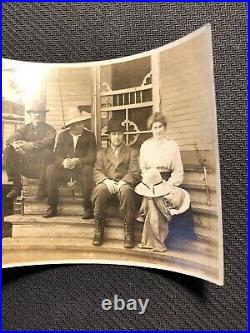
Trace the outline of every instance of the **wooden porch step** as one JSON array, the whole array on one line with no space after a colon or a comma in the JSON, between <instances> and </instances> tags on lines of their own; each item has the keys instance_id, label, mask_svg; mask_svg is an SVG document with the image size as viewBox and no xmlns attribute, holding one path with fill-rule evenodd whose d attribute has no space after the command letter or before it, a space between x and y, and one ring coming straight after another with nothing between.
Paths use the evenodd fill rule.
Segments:
<instances>
[{"instance_id":1,"label":"wooden porch step","mask_svg":"<svg viewBox=\"0 0 250 333\"><path fill-rule=\"evenodd\" d=\"M21 215L17 214L15 215L6 216L4 219L5 222L15 225L38 225L49 224L49 225L53 224L58 225L56 224L62 225L66 224L67 225L80 225L84 224L89 225L94 225L94 220L90 219L82 220L80 216L58 216L48 219L44 218L40 215ZM218 222L214 220L214 217L210 215L198 215L194 214L193 216L195 228L195 230L201 233L205 231L214 235L217 236ZM118 218L106 218L106 226L123 226L123 222L121 218L117 217ZM140 222L136 222L136 227L138 230L142 230L144 224Z\"/></svg>"},{"instance_id":2,"label":"wooden porch step","mask_svg":"<svg viewBox=\"0 0 250 333\"><path fill-rule=\"evenodd\" d=\"M219 221L213 216L205 214L195 214L193 215L194 227L195 233L201 237L207 238L216 241L218 241L219 233Z\"/></svg>"},{"instance_id":3,"label":"wooden porch step","mask_svg":"<svg viewBox=\"0 0 250 333\"><path fill-rule=\"evenodd\" d=\"M84 220L79 216L58 216L50 218L45 218L39 215L21 215L18 214L14 215L5 216L4 219L7 222L18 225L45 224L61 224L59 225L67 224L72 225L93 224L94 226L94 219L84 219ZM106 221L106 225L113 226L123 225L122 223L122 219L120 218L107 218ZM143 224L138 222L138 226L143 226L141 225Z\"/></svg>"},{"instance_id":4,"label":"wooden porch step","mask_svg":"<svg viewBox=\"0 0 250 333\"><path fill-rule=\"evenodd\" d=\"M192 183L188 184L182 184L182 186L181 187L185 189L189 193L191 200L191 202L194 202L200 204L208 205L208 199L209 199L211 204L214 205L216 205L218 199L217 196L217 192L215 187L213 186L209 186L209 198L207 195L206 189L204 184Z\"/></svg>"},{"instance_id":5,"label":"wooden porch step","mask_svg":"<svg viewBox=\"0 0 250 333\"><path fill-rule=\"evenodd\" d=\"M40 240L45 238L52 237L55 239L70 238L88 239L92 241L94 234L94 226L77 226L53 225L47 226L45 225L41 226L27 225L23 226L19 225L14 225L12 231L12 238L37 238L37 242L40 243ZM191 244L188 240L180 242L176 241L171 243L171 248L172 248L189 252L196 252L199 246L199 254L208 255L212 253L217 247L217 243L213 242L213 243L207 239L200 239L198 238L196 242L192 242L192 246L189 245ZM104 231L104 236L106 240L111 241L120 241L123 243L124 239L124 235L123 228L115 227L105 226ZM135 240L138 244L141 240L141 232L137 231L135 233Z\"/></svg>"},{"instance_id":6,"label":"wooden porch step","mask_svg":"<svg viewBox=\"0 0 250 333\"><path fill-rule=\"evenodd\" d=\"M81 203L79 202L72 202L74 203L68 202L63 202L61 201L58 205L57 209L58 211L58 215L71 216L81 216L83 212L83 207ZM43 215L46 211L48 207L47 203L44 201L32 201L30 202L25 200L24 203L24 214L27 215L32 214Z\"/></svg>"},{"instance_id":7,"label":"wooden porch step","mask_svg":"<svg viewBox=\"0 0 250 333\"><path fill-rule=\"evenodd\" d=\"M183 182L185 183L181 184L181 187L187 190L187 191L192 190L199 190L203 191L206 190L205 185L205 183L203 182L193 182L187 183ZM209 190L212 192L216 191L216 186L214 185L208 185Z\"/></svg>"},{"instance_id":8,"label":"wooden porch step","mask_svg":"<svg viewBox=\"0 0 250 333\"><path fill-rule=\"evenodd\" d=\"M24 196L27 197L35 197L37 193L38 187L38 185L36 184L33 184L29 185L25 185L23 186ZM72 198L72 192L69 187L65 185L61 185L60 187L59 185L59 198L62 197L68 197ZM77 185L75 188L74 194L76 198L82 198L82 194L81 190Z\"/></svg>"},{"instance_id":9,"label":"wooden porch step","mask_svg":"<svg viewBox=\"0 0 250 333\"><path fill-rule=\"evenodd\" d=\"M47 238L48 236L58 238L84 238L93 239L95 228L94 224L90 224L66 225L54 224L52 221L52 224L32 225L12 225L12 238ZM122 224L121 226L105 226L104 231L105 238L112 240L124 240L124 232ZM135 235L136 240L140 241L141 237L141 232L136 230Z\"/></svg>"},{"instance_id":10,"label":"wooden porch step","mask_svg":"<svg viewBox=\"0 0 250 333\"><path fill-rule=\"evenodd\" d=\"M217 211L217 207L214 205L209 206L207 205L194 202L193 204L192 202L192 208L194 213L209 215L218 217L217 216L218 214Z\"/></svg>"},{"instance_id":11,"label":"wooden porch step","mask_svg":"<svg viewBox=\"0 0 250 333\"><path fill-rule=\"evenodd\" d=\"M34 202L24 204L24 211L25 215L21 215L17 214L17 218L22 217L20 221L26 220L27 221L31 221L38 218L39 223L51 223L55 219L56 223L59 219L61 223L76 223L76 221L82 221L81 216L83 209L82 205L78 202L73 204L70 203L61 205L58 206L58 216L51 219L42 218L42 215L45 211L47 207L46 203L37 202L33 201ZM215 242L218 238L219 225L217 212L215 206L210 206L194 203L196 204L192 204L194 227L195 232L199 237L204 238L213 239ZM107 213L110 218L115 218L112 220L108 219L106 223L114 223L110 221L117 221L121 218L121 214L117 207L112 207L110 206ZM13 218L5 217L5 221L11 223ZM21 223L16 221L16 225ZM123 224L121 221L121 225Z\"/></svg>"},{"instance_id":12,"label":"wooden porch step","mask_svg":"<svg viewBox=\"0 0 250 333\"><path fill-rule=\"evenodd\" d=\"M21 215L17 214L4 217L4 223L12 226L12 237L46 237L49 235L56 237L92 237L94 230L94 219L90 219L82 220L80 216L59 216L47 219L39 215ZM193 214L194 224L194 231L198 238L216 243L218 242L218 223L214 221L214 217L209 215L202 215L200 216ZM107 218L105 222L107 237L123 239L123 222L121 218ZM135 227L136 233L136 238L140 240L143 228L143 223L136 221Z\"/></svg>"},{"instance_id":13,"label":"wooden porch step","mask_svg":"<svg viewBox=\"0 0 250 333\"><path fill-rule=\"evenodd\" d=\"M205 185L204 181L202 181L198 182L197 180L194 182L183 182L182 187L188 190L192 189L201 190L205 190ZM38 189L38 185L36 184L31 184L29 185L25 185L23 186L26 196L36 196L37 191ZM71 197L72 193L68 186L64 185L60 185L59 188L59 196L67 196ZM76 185L75 192L76 196L82 196L82 194L81 189L77 186ZM212 191L216 191L216 186L212 184L208 185L211 192Z\"/></svg>"},{"instance_id":14,"label":"wooden porch step","mask_svg":"<svg viewBox=\"0 0 250 333\"><path fill-rule=\"evenodd\" d=\"M133 249L124 249L122 241L105 241L101 247L93 246L90 239L70 238L62 238L58 239L52 238L43 238L38 240L37 238L9 238L3 240L3 263L4 267L8 267L21 265L55 263L59 261L72 263L77 262L89 262L93 263L97 262L114 263L134 265L141 265L158 268L163 268L181 272L185 274L191 274L200 277L203 275L213 280L218 278L218 266L217 251L204 254L200 249L201 244L191 245L192 251L184 251L176 249L172 250L170 249L164 253L157 253L136 247Z\"/></svg>"},{"instance_id":15,"label":"wooden porch step","mask_svg":"<svg viewBox=\"0 0 250 333\"><path fill-rule=\"evenodd\" d=\"M185 184L194 183L199 183L203 184L204 182L204 173L202 169L192 168L185 168L184 173L184 179L183 183ZM215 171L208 170L207 175L208 185L216 187L216 174L213 172Z\"/></svg>"},{"instance_id":16,"label":"wooden porch step","mask_svg":"<svg viewBox=\"0 0 250 333\"><path fill-rule=\"evenodd\" d=\"M82 196L78 195L74 197L70 196L59 197L57 211L58 209L58 215L67 216L78 216L78 217L82 215L84 210L83 205L83 201ZM24 215L43 215L48 207L47 198L43 199L38 199L33 196L27 196L23 200ZM114 204L113 206L109 205L107 209L107 216L112 217L122 217L120 212L118 206ZM20 212L22 211L20 209L22 202L17 200L15 202L16 207L18 207Z\"/></svg>"},{"instance_id":17,"label":"wooden porch step","mask_svg":"<svg viewBox=\"0 0 250 333\"><path fill-rule=\"evenodd\" d=\"M71 217L63 216L59 216L47 219L37 215L29 215L25 216L19 215L11 215L5 217L5 223L12 224L12 238L45 238L49 237L58 238L84 238L93 239L95 223L93 219L83 220L76 216ZM106 220L105 227L105 235L106 239L119 240L123 241L124 237L123 223L122 219L116 218L111 218ZM202 225L197 236L197 242L203 242L202 248L205 252L210 251L210 247L216 248L218 240L216 239L217 234L212 230L202 230ZM170 232L171 246L183 248L189 248L190 238L178 240L173 242L172 237ZM140 242L143 228L143 223L136 221L135 228L135 237L138 242Z\"/></svg>"},{"instance_id":18,"label":"wooden porch step","mask_svg":"<svg viewBox=\"0 0 250 333\"><path fill-rule=\"evenodd\" d=\"M42 238L47 237L64 238L72 237L79 238L93 238L94 235L95 225L94 219L86 219L84 220L77 216L59 216L48 219L38 215L13 215L5 217L5 222L12 224L12 237L18 238L23 237L35 237ZM113 239L124 240L124 227L123 220L119 218L107 219L105 225L105 237L108 239ZM136 221L135 228L135 238L140 242L143 227L142 223Z\"/></svg>"},{"instance_id":19,"label":"wooden porch step","mask_svg":"<svg viewBox=\"0 0 250 333\"><path fill-rule=\"evenodd\" d=\"M67 198L61 198L58 205L58 215L71 216L80 216L83 212L82 201L79 197L74 200ZM24 201L24 215L34 214L39 215L43 215L47 208L48 207L46 199L42 201L37 200L33 198L32 199L26 198ZM210 215L217 216L217 209L215 205L209 206L205 204L193 202L192 207L194 213ZM108 209L108 215L113 216L121 216L117 207L113 207L109 206Z\"/></svg>"},{"instance_id":20,"label":"wooden porch step","mask_svg":"<svg viewBox=\"0 0 250 333\"><path fill-rule=\"evenodd\" d=\"M207 204L207 197L205 185L201 183L193 183L185 184L186 183L182 184L182 188L186 189L190 195L192 201L195 202L200 203ZM35 197L37 192L37 188L36 184L31 186L24 186L24 191L23 193L26 199L27 200L31 200L30 199ZM72 193L69 188L65 186L61 186L59 189L59 199L65 200L63 199L67 198L73 200ZM215 186L209 186L210 200L213 204L215 204L217 200L217 195ZM79 189L75 191L74 196L75 200L81 200L82 196L80 189Z\"/></svg>"},{"instance_id":21,"label":"wooden porch step","mask_svg":"<svg viewBox=\"0 0 250 333\"><path fill-rule=\"evenodd\" d=\"M144 256L148 256L150 253L150 256L163 259L170 255L176 254L175 256L183 259L190 260L190 259L194 262L200 263L202 257L207 259L210 263L214 263L217 259L216 258L217 249L209 251L204 251L204 249L208 249L208 245L203 242L195 241L191 243L190 242L189 251L183 251L179 248L180 249L176 248L173 250L169 248L166 252L161 253L152 251L147 249L139 249L137 245L132 249L125 249L123 245L123 240L115 240L105 239L103 245L99 247L92 245L92 239L75 237L68 238L68 237L59 239L51 237L43 238L39 239L39 240L35 237L30 237L26 238L3 238L3 247L5 250L16 249L26 249L37 250L42 249L46 250L59 249L67 249L67 251L72 251L80 249L91 250L100 250L105 252L107 248L111 249L118 249L125 253L130 252Z\"/></svg>"},{"instance_id":22,"label":"wooden porch step","mask_svg":"<svg viewBox=\"0 0 250 333\"><path fill-rule=\"evenodd\" d=\"M208 200L204 180L204 175L201 169L193 168L189 168L185 170L187 176L184 180L182 187L188 191L190 195L193 208L195 212L197 206L198 213L216 215L217 193L215 183L214 181L209 181L209 186L210 200L213 206L208 206ZM79 186L76 186L74 200L72 196L72 193L65 183L59 186L59 193L60 191L58 209L61 215L82 215L82 195ZM24 203L24 214L37 214L42 215L46 209L47 205L47 199L41 200L35 199L38 186L38 180L25 178L23 181L24 185L24 194L25 198ZM121 216L118 209L110 209L111 216ZM208 175L215 178L215 174L209 169ZM215 208L215 212L213 212L213 207ZM79 204L79 208L75 206Z\"/></svg>"}]
</instances>

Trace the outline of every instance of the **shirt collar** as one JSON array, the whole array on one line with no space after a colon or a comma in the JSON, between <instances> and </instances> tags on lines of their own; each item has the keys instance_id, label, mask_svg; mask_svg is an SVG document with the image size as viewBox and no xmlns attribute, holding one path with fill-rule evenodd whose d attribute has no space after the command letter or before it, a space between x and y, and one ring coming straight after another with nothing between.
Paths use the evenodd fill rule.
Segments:
<instances>
[{"instance_id":1,"label":"shirt collar","mask_svg":"<svg viewBox=\"0 0 250 333\"><path fill-rule=\"evenodd\" d=\"M79 137L83 134L81 133L77 135L72 134L69 130L70 135L73 137Z\"/></svg>"},{"instance_id":2,"label":"shirt collar","mask_svg":"<svg viewBox=\"0 0 250 333\"><path fill-rule=\"evenodd\" d=\"M122 149L123 144L122 142L121 146L117 147L114 147L111 143L111 147L114 153L115 150L116 151L120 151L121 147Z\"/></svg>"},{"instance_id":3,"label":"shirt collar","mask_svg":"<svg viewBox=\"0 0 250 333\"><path fill-rule=\"evenodd\" d=\"M30 124L31 128L36 129L42 127L43 123L38 123L37 126L34 126L31 122Z\"/></svg>"}]
</instances>

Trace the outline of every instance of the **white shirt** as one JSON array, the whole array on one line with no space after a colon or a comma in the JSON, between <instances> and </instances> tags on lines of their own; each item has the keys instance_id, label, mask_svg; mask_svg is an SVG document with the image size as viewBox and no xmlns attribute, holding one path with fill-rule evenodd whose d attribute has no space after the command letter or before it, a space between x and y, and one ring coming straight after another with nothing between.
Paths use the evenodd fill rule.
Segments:
<instances>
[{"instance_id":1,"label":"white shirt","mask_svg":"<svg viewBox=\"0 0 250 333\"><path fill-rule=\"evenodd\" d=\"M114 147L111 143L111 147L113 151L115 158L117 158L122 145L118 147Z\"/></svg>"},{"instance_id":2,"label":"white shirt","mask_svg":"<svg viewBox=\"0 0 250 333\"><path fill-rule=\"evenodd\" d=\"M74 151L75 151L78 140L78 139L82 134L77 135L73 135L70 131L70 133L73 138Z\"/></svg>"},{"instance_id":3,"label":"white shirt","mask_svg":"<svg viewBox=\"0 0 250 333\"><path fill-rule=\"evenodd\" d=\"M179 186L182 182L184 173L183 170L183 166L182 162L179 148L176 142L167 138L159 140L152 138L145 141L142 145L140 149L140 166L142 173L146 170L150 168L158 168L159 170L172 172L168 182L171 185Z\"/></svg>"}]
</instances>

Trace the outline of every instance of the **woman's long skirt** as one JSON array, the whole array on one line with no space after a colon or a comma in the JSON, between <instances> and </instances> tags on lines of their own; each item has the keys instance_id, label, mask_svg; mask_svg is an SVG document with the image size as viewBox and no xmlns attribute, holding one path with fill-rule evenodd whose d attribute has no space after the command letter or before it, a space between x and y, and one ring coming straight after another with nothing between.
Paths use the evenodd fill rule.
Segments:
<instances>
[{"instance_id":1,"label":"woman's long skirt","mask_svg":"<svg viewBox=\"0 0 250 333\"><path fill-rule=\"evenodd\" d=\"M150 249L155 252L165 252L167 249L164 243L167 237L168 233L168 224L171 219L171 215L168 210L164 207L162 198L148 198L144 197L142 203L140 210L139 215L137 219L139 221L144 222L144 225L141 242L138 246L145 249Z\"/></svg>"}]
</instances>

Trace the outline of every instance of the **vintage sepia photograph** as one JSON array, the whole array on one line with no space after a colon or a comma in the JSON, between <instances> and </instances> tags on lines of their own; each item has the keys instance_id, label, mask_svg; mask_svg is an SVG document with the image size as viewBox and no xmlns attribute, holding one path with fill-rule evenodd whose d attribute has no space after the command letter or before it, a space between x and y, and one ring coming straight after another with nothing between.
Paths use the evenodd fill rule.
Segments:
<instances>
[{"instance_id":1,"label":"vintage sepia photograph","mask_svg":"<svg viewBox=\"0 0 250 333\"><path fill-rule=\"evenodd\" d=\"M224 279L222 213L220 175L211 26L207 24L189 35L169 44L147 52L123 58L85 63L52 64L23 62L7 59L2 60L2 203L3 210L2 227L2 256L3 268L32 265L72 263L94 263L128 265L162 269L194 276L222 286Z\"/></svg>"}]
</instances>

